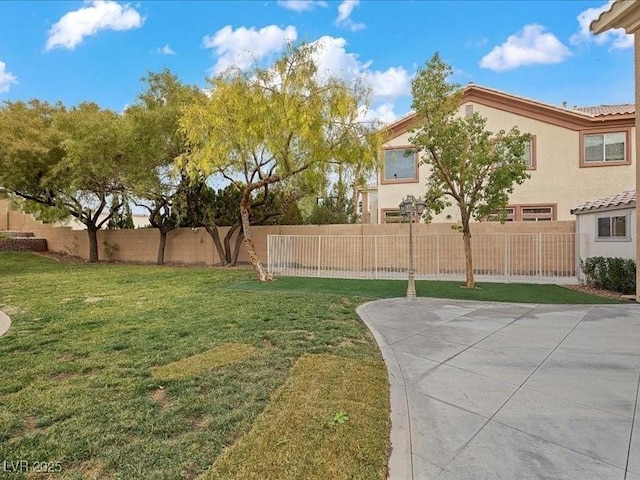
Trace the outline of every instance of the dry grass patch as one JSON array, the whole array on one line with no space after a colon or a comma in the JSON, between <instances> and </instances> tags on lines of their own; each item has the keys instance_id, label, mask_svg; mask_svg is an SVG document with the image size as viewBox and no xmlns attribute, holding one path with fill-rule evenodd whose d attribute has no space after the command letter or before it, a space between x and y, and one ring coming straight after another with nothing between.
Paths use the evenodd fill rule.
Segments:
<instances>
[{"instance_id":1,"label":"dry grass patch","mask_svg":"<svg viewBox=\"0 0 640 480\"><path fill-rule=\"evenodd\" d=\"M223 366L241 362L246 360L252 356L256 349L251 345L240 343L229 343L204 352L158 367L153 368L151 372L154 378L169 380L175 380L191 376L210 371Z\"/></svg>"},{"instance_id":2,"label":"dry grass patch","mask_svg":"<svg viewBox=\"0 0 640 480\"><path fill-rule=\"evenodd\" d=\"M386 370L383 362L325 355L304 355L296 362L286 383L256 421L251 431L219 457L205 477L207 480L222 479L255 480L282 479L292 480L299 479L310 480L385 479L387 474L386 465L390 424L388 396L379 394L388 390ZM341 422L332 420L342 418Z\"/></svg>"},{"instance_id":3,"label":"dry grass patch","mask_svg":"<svg viewBox=\"0 0 640 480\"><path fill-rule=\"evenodd\" d=\"M170 402L163 387L158 387L149 393L149 397L163 409L165 409L169 406Z\"/></svg>"}]
</instances>

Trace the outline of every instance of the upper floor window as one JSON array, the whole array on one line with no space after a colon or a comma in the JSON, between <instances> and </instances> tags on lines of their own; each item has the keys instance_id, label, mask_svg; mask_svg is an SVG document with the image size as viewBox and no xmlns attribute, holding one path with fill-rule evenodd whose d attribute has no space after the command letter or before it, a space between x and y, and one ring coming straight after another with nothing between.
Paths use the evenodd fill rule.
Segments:
<instances>
[{"instance_id":1,"label":"upper floor window","mask_svg":"<svg viewBox=\"0 0 640 480\"><path fill-rule=\"evenodd\" d=\"M619 132L585 133L582 136L581 166L598 166L616 164L630 164L628 131L617 131Z\"/></svg>"},{"instance_id":2,"label":"upper floor window","mask_svg":"<svg viewBox=\"0 0 640 480\"><path fill-rule=\"evenodd\" d=\"M413 150L407 147L400 147L398 148L389 148L384 150L384 167L382 183L403 183L418 182L418 166L417 153Z\"/></svg>"}]
</instances>

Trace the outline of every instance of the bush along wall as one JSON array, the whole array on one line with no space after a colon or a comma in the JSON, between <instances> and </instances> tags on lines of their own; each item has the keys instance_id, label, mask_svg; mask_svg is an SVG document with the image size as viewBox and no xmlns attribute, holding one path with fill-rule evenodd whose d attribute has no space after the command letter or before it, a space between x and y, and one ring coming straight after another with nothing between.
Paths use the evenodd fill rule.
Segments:
<instances>
[{"instance_id":1,"label":"bush along wall","mask_svg":"<svg viewBox=\"0 0 640 480\"><path fill-rule=\"evenodd\" d=\"M587 283L592 286L626 294L634 294L636 291L636 265L635 260L616 257L591 257L581 261L581 267L587 279Z\"/></svg>"}]
</instances>

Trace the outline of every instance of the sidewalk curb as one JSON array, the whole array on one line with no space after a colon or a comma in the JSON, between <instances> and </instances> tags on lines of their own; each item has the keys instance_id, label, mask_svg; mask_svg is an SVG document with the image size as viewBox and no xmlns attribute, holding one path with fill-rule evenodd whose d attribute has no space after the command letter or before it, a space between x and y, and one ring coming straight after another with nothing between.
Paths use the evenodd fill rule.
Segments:
<instances>
[{"instance_id":1,"label":"sidewalk curb","mask_svg":"<svg viewBox=\"0 0 640 480\"><path fill-rule=\"evenodd\" d=\"M360 305L355 311L372 333L380 350L387 368L387 372L390 385L391 430L390 434L391 450L388 465L388 480L403 479L413 479L413 473L411 439L411 433L405 380L398 361L386 338L378 329L375 323L365 311L369 305L380 301L380 299ZM384 301L389 299L381 299Z\"/></svg>"}]
</instances>

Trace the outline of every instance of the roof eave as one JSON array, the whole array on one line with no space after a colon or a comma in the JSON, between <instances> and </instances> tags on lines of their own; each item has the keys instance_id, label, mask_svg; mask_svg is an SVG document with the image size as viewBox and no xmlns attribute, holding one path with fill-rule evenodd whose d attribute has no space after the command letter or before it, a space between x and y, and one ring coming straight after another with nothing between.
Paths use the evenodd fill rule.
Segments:
<instances>
[{"instance_id":1,"label":"roof eave","mask_svg":"<svg viewBox=\"0 0 640 480\"><path fill-rule=\"evenodd\" d=\"M640 29L640 2L632 0L617 0L612 4L610 9L604 12L595 20L590 25L590 30L595 34L599 34L611 29L623 28L628 34L632 34Z\"/></svg>"},{"instance_id":2,"label":"roof eave","mask_svg":"<svg viewBox=\"0 0 640 480\"><path fill-rule=\"evenodd\" d=\"M583 209L573 209L569 212L574 215L579 215L593 213L597 213L611 211L630 209L636 208L636 201L625 204L613 205L607 206L591 207Z\"/></svg>"}]
</instances>

